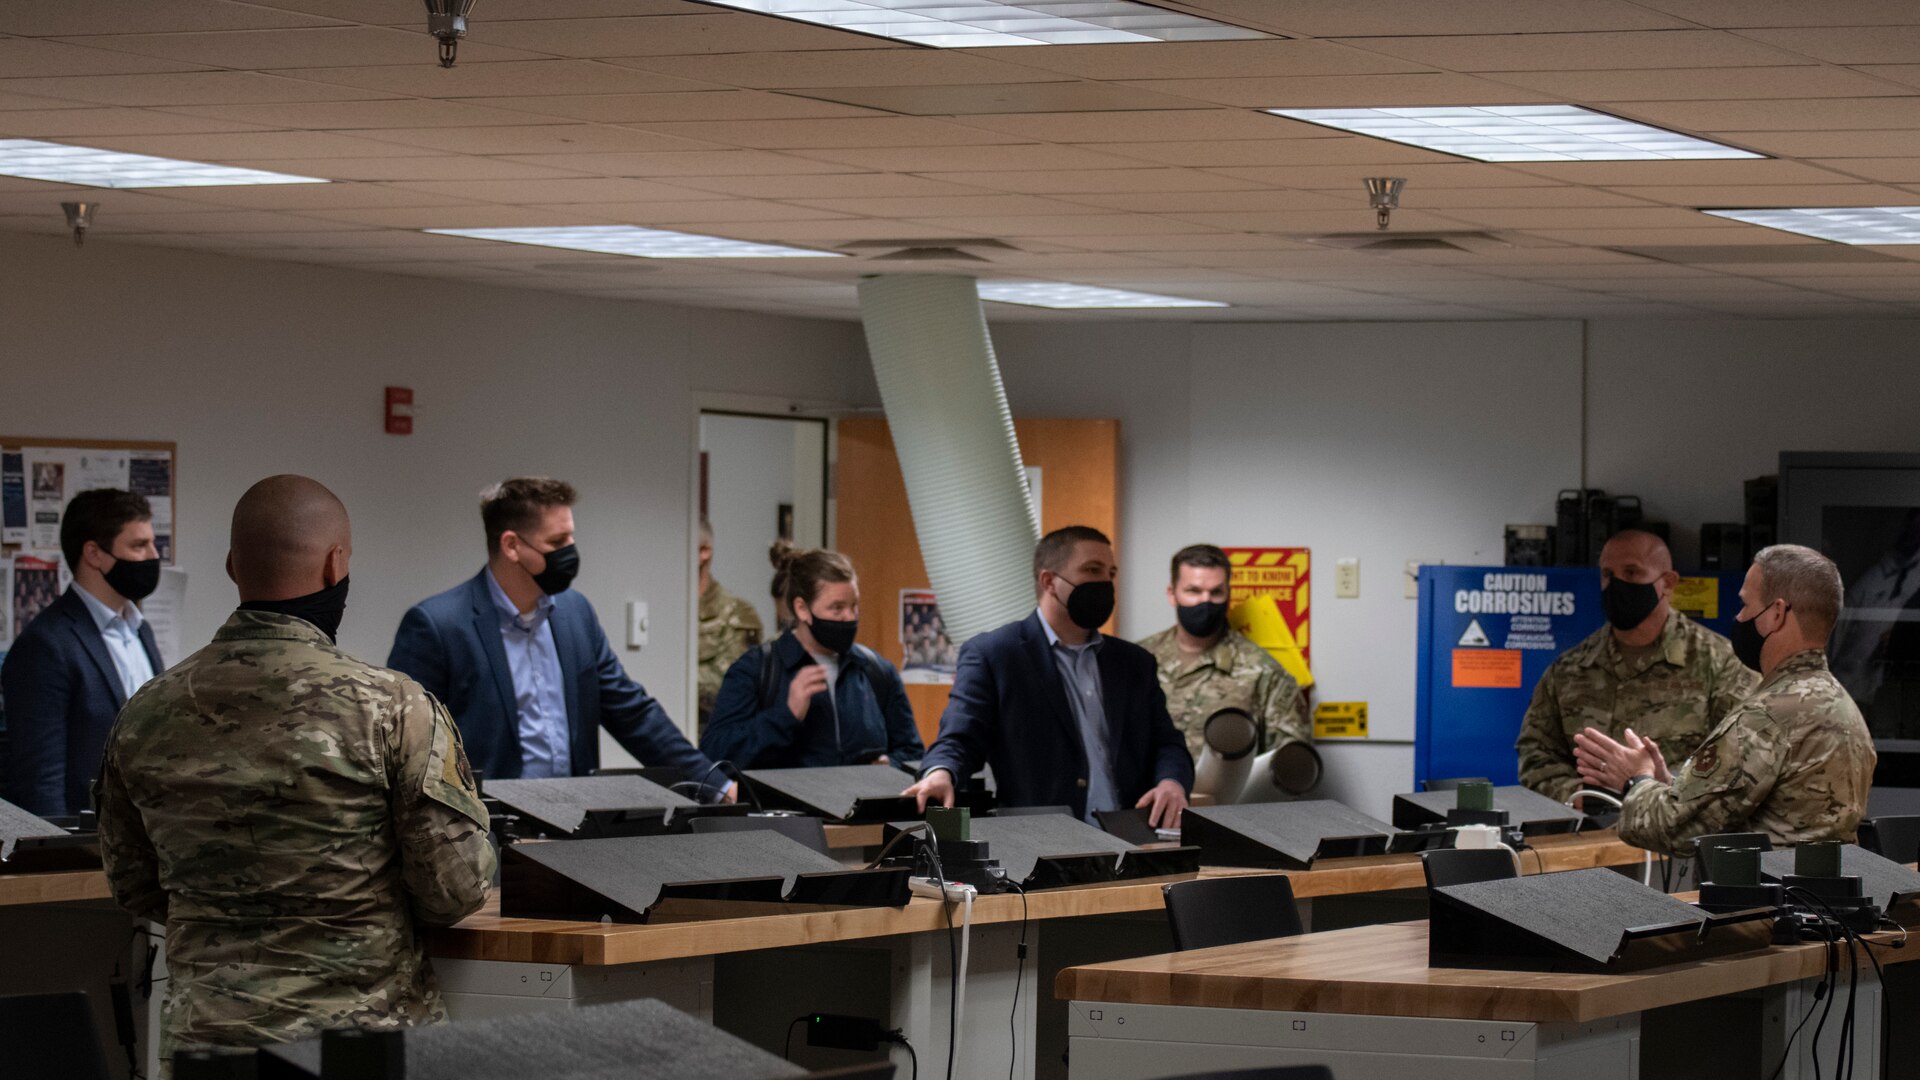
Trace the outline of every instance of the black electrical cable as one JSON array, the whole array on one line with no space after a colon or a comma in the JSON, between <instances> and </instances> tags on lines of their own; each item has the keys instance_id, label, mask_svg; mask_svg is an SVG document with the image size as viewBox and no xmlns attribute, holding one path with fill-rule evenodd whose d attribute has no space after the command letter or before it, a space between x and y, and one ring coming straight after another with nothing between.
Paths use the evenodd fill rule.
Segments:
<instances>
[{"instance_id":1,"label":"black electrical cable","mask_svg":"<svg viewBox=\"0 0 1920 1080\"><path fill-rule=\"evenodd\" d=\"M782 1056L784 1060L791 1060L791 1041L793 1033L795 1027L809 1019L806 1014L791 1021L787 1028Z\"/></svg>"},{"instance_id":2,"label":"black electrical cable","mask_svg":"<svg viewBox=\"0 0 1920 1080\"><path fill-rule=\"evenodd\" d=\"M917 1080L917 1054L914 1048L901 1032L897 1029L888 1035L888 1040L904 1047L908 1051L910 1062L910 1080Z\"/></svg>"},{"instance_id":3,"label":"black electrical cable","mask_svg":"<svg viewBox=\"0 0 1920 1080\"><path fill-rule=\"evenodd\" d=\"M1027 896L1024 889L1009 879L1007 884L1021 896L1022 916L1019 941L1017 947L1016 981L1014 986L1013 1001L1009 1016L1010 1047L1009 1080L1013 1080L1017 1063L1019 1046L1017 1022L1019 1011L1019 996L1024 974L1024 964L1028 951L1027 936L1029 921Z\"/></svg>"},{"instance_id":4,"label":"black electrical cable","mask_svg":"<svg viewBox=\"0 0 1920 1080\"><path fill-rule=\"evenodd\" d=\"M927 831L927 826L923 823L916 823L901 828L894 836L887 841L866 868L870 870L879 867L886 858L898 844L906 838Z\"/></svg>"},{"instance_id":5,"label":"black electrical cable","mask_svg":"<svg viewBox=\"0 0 1920 1080\"><path fill-rule=\"evenodd\" d=\"M923 850L928 853L934 874L934 880L941 893L940 902L948 933L950 956L949 1030L950 1036L946 1074L946 1080L952 1080L957 1053L959 988L960 984L960 959L958 933L953 925L951 904L946 895L947 884L938 850L938 840L928 826L926 841Z\"/></svg>"}]
</instances>

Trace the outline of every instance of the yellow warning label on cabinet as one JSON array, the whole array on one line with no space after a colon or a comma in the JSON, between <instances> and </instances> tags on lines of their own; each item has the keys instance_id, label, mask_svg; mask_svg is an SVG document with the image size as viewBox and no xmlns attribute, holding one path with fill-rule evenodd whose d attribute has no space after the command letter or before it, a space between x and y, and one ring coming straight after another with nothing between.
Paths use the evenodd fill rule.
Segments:
<instances>
[{"instance_id":1,"label":"yellow warning label on cabinet","mask_svg":"<svg viewBox=\"0 0 1920 1080\"><path fill-rule=\"evenodd\" d=\"M1365 738L1368 734L1368 707L1366 702L1324 702L1317 705L1314 711L1314 738Z\"/></svg>"},{"instance_id":2,"label":"yellow warning label on cabinet","mask_svg":"<svg viewBox=\"0 0 1920 1080\"><path fill-rule=\"evenodd\" d=\"M1695 618L1718 619L1720 580L1716 577L1681 577L1675 587L1671 599L1672 608Z\"/></svg>"}]
</instances>

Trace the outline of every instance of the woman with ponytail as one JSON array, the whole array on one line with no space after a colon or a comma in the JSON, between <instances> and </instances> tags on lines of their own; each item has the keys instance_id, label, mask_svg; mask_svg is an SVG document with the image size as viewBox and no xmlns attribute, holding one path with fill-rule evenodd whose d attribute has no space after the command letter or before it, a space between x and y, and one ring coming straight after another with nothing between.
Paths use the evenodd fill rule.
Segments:
<instances>
[{"instance_id":1,"label":"woman with ponytail","mask_svg":"<svg viewBox=\"0 0 1920 1080\"><path fill-rule=\"evenodd\" d=\"M842 554L824 549L799 550L780 540L769 553L775 567L773 590L783 631L776 640L746 652L727 672L701 744L708 756L748 769L917 762L924 751L901 678L891 662L856 642L859 613L858 581L852 564Z\"/></svg>"}]
</instances>

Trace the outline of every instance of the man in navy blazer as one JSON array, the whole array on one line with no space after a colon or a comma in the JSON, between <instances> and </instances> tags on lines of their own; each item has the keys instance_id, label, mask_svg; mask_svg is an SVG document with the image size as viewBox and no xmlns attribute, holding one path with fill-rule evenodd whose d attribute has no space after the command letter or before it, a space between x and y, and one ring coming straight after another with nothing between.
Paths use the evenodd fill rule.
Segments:
<instances>
[{"instance_id":1,"label":"man in navy blazer","mask_svg":"<svg viewBox=\"0 0 1920 1080\"><path fill-rule=\"evenodd\" d=\"M660 704L627 675L613 652L589 601L569 588L578 568L572 508L576 491L563 481L520 477L490 488L482 497L482 517L489 547L488 564L473 579L413 606L402 620L387 665L416 679L451 711L473 767L489 779L587 776L598 764L598 729L603 726L645 765L670 767L706 794L732 796L732 787L674 725Z\"/></svg>"},{"instance_id":2,"label":"man in navy blazer","mask_svg":"<svg viewBox=\"0 0 1920 1080\"><path fill-rule=\"evenodd\" d=\"M1036 545L1034 567L1040 602L1032 615L970 639L962 649L953 686L936 742L923 759L922 779L907 790L923 808L930 801L954 805L956 777L969 777L982 762L992 766L1001 804L1011 806L1066 805L1087 821L1095 811L1145 807L1154 826L1175 827L1194 778L1192 757L1168 713L1152 655L1135 644L1098 633L1113 611L1117 567L1111 542L1097 530L1076 525L1049 533Z\"/></svg>"},{"instance_id":3,"label":"man in navy blazer","mask_svg":"<svg viewBox=\"0 0 1920 1080\"><path fill-rule=\"evenodd\" d=\"M157 587L160 567L149 503L143 496L116 489L94 489L75 495L62 514L61 549L73 578L72 586L20 631L0 668L0 693L4 693L9 743L0 788L5 799L37 815L74 815L90 807L90 787L100 770L112 722L133 692L165 668L152 631L136 605Z\"/></svg>"}]
</instances>

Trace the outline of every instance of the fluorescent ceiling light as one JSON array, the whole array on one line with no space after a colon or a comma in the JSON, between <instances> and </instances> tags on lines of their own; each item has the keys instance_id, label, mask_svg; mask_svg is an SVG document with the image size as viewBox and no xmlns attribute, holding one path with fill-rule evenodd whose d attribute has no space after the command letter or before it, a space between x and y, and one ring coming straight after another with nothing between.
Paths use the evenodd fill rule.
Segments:
<instances>
[{"instance_id":1,"label":"fluorescent ceiling light","mask_svg":"<svg viewBox=\"0 0 1920 1080\"><path fill-rule=\"evenodd\" d=\"M1766 156L1571 105L1307 109L1268 109L1272 114L1478 160L1493 162L1748 159Z\"/></svg>"},{"instance_id":2,"label":"fluorescent ceiling light","mask_svg":"<svg viewBox=\"0 0 1920 1080\"><path fill-rule=\"evenodd\" d=\"M932 47L955 48L1034 45L1261 39L1272 35L1128 0L835 0L703 0L710 4L770 15Z\"/></svg>"},{"instance_id":3,"label":"fluorescent ceiling light","mask_svg":"<svg viewBox=\"0 0 1920 1080\"><path fill-rule=\"evenodd\" d=\"M0 139L0 175L105 188L129 188L328 183L323 179L24 139Z\"/></svg>"},{"instance_id":4,"label":"fluorescent ceiling light","mask_svg":"<svg viewBox=\"0 0 1920 1080\"><path fill-rule=\"evenodd\" d=\"M1223 302L1200 300L1066 283L1041 282L983 281L976 286L981 299L994 302L1060 309L1181 308L1221 308L1231 306Z\"/></svg>"},{"instance_id":5,"label":"fluorescent ceiling light","mask_svg":"<svg viewBox=\"0 0 1920 1080\"><path fill-rule=\"evenodd\" d=\"M840 253L782 246L672 231L624 225L597 226L441 229L422 230L427 233L647 258L723 258L842 257Z\"/></svg>"},{"instance_id":6,"label":"fluorescent ceiling light","mask_svg":"<svg viewBox=\"0 0 1920 1080\"><path fill-rule=\"evenodd\" d=\"M1849 245L1901 245L1920 244L1920 206L1891 206L1885 207L1754 209L1748 210L1706 210L1707 214Z\"/></svg>"}]
</instances>

